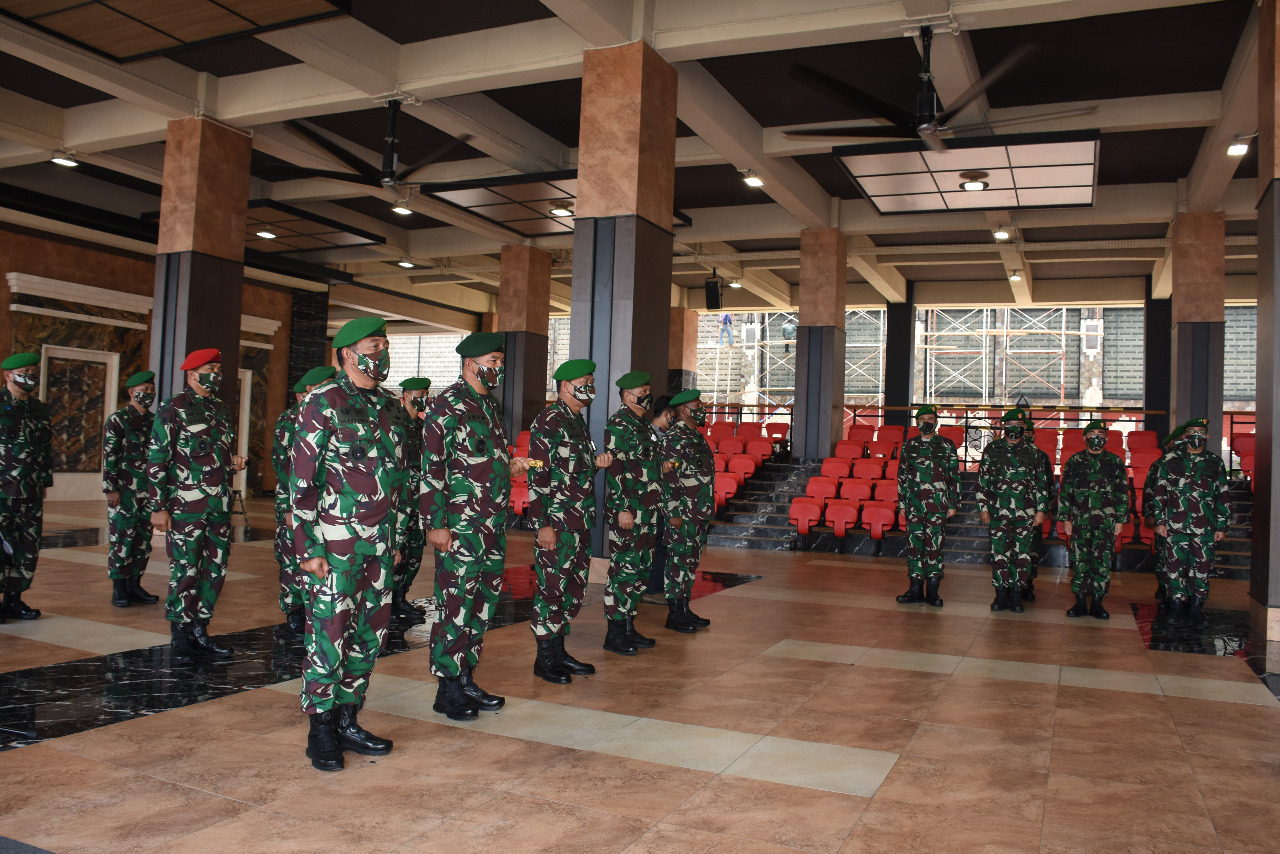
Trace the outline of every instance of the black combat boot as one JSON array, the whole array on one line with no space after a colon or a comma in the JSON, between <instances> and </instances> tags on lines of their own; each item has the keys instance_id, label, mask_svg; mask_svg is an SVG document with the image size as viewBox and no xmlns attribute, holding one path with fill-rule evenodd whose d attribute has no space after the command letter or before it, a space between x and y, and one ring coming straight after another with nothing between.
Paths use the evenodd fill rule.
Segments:
<instances>
[{"instance_id":1,"label":"black combat boot","mask_svg":"<svg viewBox=\"0 0 1280 854\"><path fill-rule=\"evenodd\" d=\"M548 636L536 637L537 650L533 671L534 675L554 684L568 684L572 682L572 677L560 666L554 637Z\"/></svg>"},{"instance_id":2,"label":"black combat boot","mask_svg":"<svg viewBox=\"0 0 1280 854\"><path fill-rule=\"evenodd\" d=\"M1034 582L1034 578L1030 578L1025 586L1022 590L1022 600L1029 602L1035 602Z\"/></svg>"},{"instance_id":3,"label":"black combat boot","mask_svg":"<svg viewBox=\"0 0 1280 854\"><path fill-rule=\"evenodd\" d=\"M113 579L113 592L111 598L111 603L113 607L124 608L130 607L131 603L126 579Z\"/></svg>"},{"instance_id":4,"label":"black combat boot","mask_svg":"<svg viewBox=\"0 0 1280 854\"><path fill-rule=\"evenodd\" d=\"M409 603L402 592L394 591L392 595L392 614L414 625L425 624L426 620L424 613Z\"/></svg>"},{"instance_id":5,"label":"black combat boot","mask_svg":"<svg viewBox=\"0 0 1280 854\"><path fill-rule=\"evenodd\" d=\"M41 617L41 611L31 608L22 600L20 592L10 591L5 594L3 606L3 613L5 617L23 620L33 620Z\"/></svg>"},{"instance_id":6,"label":"black combat boot","mask_svg":"<svg viewBox=\"0 0 1280 854\"><path fill-rule=\"evenodd\" d=\"M344 762L333 710L310 714L310 728L307 740L306 756L311 759L313 767L322 771L338 771L344 769Z\"/></svg>"},{"instance_id":7,"label":"black combat boot","mask_svg":"<svg viewBox=\"0 0 1280 854\"><path fill-rule=\"evenodd\" d=\"M1163 601L1167 606L1169 597L1169 591L1165 583L1163 576L1157 574L1157 587L1153 597L1158 601Z\"/></svg>"},{"instance_id":8,"label":"black combat boot","mask_svg":"<svg viewBox=\"0 0 1280 854\"><path fill-rule=\"evenodd\" d=\"M1103 605L1103 601L1105 595L1094 594L1092 600L1092 604L1089 610L1089 615L1098 619L1105 620L1109 619L1110 615Z\"/></svg>"},{"instance_id":9,"label":"black combat boot","mask_svg":"<svg viewBox=\"0 0 1280 854\"><path fill-rule=\"evenodd\" d=\"M505 706L505 697L488 693L478 686L474 681L472 672L469 667L463 666L460 677L463 693L472 700L479 709L485 711L497 711Z\"/></svg>"},{"instance_id":10,"label":"black combat boot","mask_svg":"<svg viewBox=\"0 0 1280 854\"><path fill-rule=\"evenodd\" d=\"M475 720L478 716L478 708L474 700L463 691L461 680L462 676L438 677L439 687L433 706L435 712L445 714L450 720L465 721Z\"/></svg>"},{"instance_id":11,"label":"black combat boot","mask_svg":"<svg viewBox=\"0 0 1280 854\"><path fill-rule=\"evenodd\" d=\"M924 599L925 603L934 607L942 607L944 603L939 594L939 590L941 577L936 575L928 578L926 585L926 591Z\"/></svg>"},{"instance_id":12,"label":"black combat boot","mask_svg":"<svg viewBox=\"0 0 1280 854\"><path fill-rule=\"evenodd\" d=\"M681 633L696 633L697 627L686 620L680 608L679 600L672 598L668 598L668 605L669 612L664 627Z\"/></svg>"},{"instance_id":13,"label":"black combat boot","mask_svg":"<svg viewBox=\"0 0 1280 854\"><path fill-rule=\"evenodd\" d=\"M141 604L154 604L158 602L159 597L150 593L141 587L140 582L140 575L136 576L131 576L127 581L127 590L130 601Z\"/></svg>"},{"instance_id":14,"label":"black combat boot","mask_svg":"<svg viewBox=\"0 0 1280 854\"><path fill-rule=\"evenodd\" d=\"M216 658L226 658L231 656L233 651L229 648L218 646L207 632L208 620L197 620L191 623L190 634L193 646L199 651Z\"/></svg>"},{"instance_id":15,"label":"black combat boot","mask_svg":"<svg viewBox=\"0 0 1280 854\"><path fill-rule=\"evenodd\" d=\"M637 649L627 635L625 621L606 619L607 627L606 636L602 649L626 656L632 656L637 654Z\"/></svg>"},{"instance_id":16,"label":"black combat boot","mask_svg":"<svg viewBox=\"0 0 1280 854\"><path fill-rule=\"evenodd\" d=\"M1015 582L1014 584L1006 588L1006 593L1009 610L1014 613L1023 613L1024 611L1021 598L1019 585Z\"/></svg>"},{"instance_id":17,"label":"black combat boot","mask_svg":"<svg viewBox=\"0 0 1280 854\"><path fill-rule=\"evenodd\" d=\"M1066 611L1066 616L1074 618L1084 616L1089 613L1089 607L1086 599L1086 595L1078 592L1075 596L1075 603L1070 609Z\"/></svg>"},{"instance_id":18,"label":"black combat boot","mask_svg":"<svg viewBox=\"0 0 1280 854\"><path fill-rule=\"evenodd\" d=\"M702 628L707 627L711 624L710 620L699 616L690 610L689 605L689 601L688 597L679 599L682 614L688 622L698 628Z\"/></svg>"},{"instance_id":19,"label":"black combat boot","mask_svg":"<svg viewBox=\"0 0 1280 854\"><path fill-rule=\"evenodd\" d=\"M923 590L923 579L916 577L909 578L909 587L906 592L896 597L896 601L902 604L913 604L920 603L925 601Z\"/></svg>"},{"instance_id":20,"label":"black combat boot","mask_svg":"<svg viewBox=\"0 0 1280 854\"><path fill-rule=\"evenodd\" d=\"M185 624L177 622L171 622L171 662L175 664L188 664L194 662L194 651L191 644L191 639Z\"/></svg>"},{"instance_id":21,"label":"black combat boot","mask_svg":"<svg viewBox=\"0 0 1280 854\"><path fill-rule=\"evenodd\" d=\"M1172 625L1183 625L1187 623L1188 613L1188 604L1186 600L1177 598L1171 596L1168 611L1167 620Z\"/></svg>"},{"instance_id":22,"label":"black combat boot","mask_svg":"<svg viewBox=\"0 0 1280 854\"><path fill-rule=\"evenodd\" d=\"M1205 628L1208 624L1208 620L1205 615L1203 609L1207 597L1191 596L1189 607L1187 614L1187 620L1190 625L1195 628Z\"/></svg>"},{"instance_id":23,"label":"black combat boot","mask_svg":"<svg viewBox=\"0 0 1280 854\"><path fill-rule=\"evenodd\" d=\"M286 625L290 632L301 639L305 635L306 619L305 612L302 607L297 607L290 610L286 616Z\"/></svg>"},{"instance_id":24,"label":"black combat boot","mask_svg":"<svg viewBox=\"0 0 1280 854\"><path fill-rule=\"evenodd\" d=\"M386 755L391 751L393 744L392 740L378 737L370 733L359 725L357 717L360 706L356 704L345 704L337 707L336 734L341 749L348 749L363 755L377 756Z\"/></svg>"},{"instance_id":25,"label":"black combat boot","mask_svg":"<svg viewBox=\"0 0 1280 854\"><path fill-rule=\"evenodd\" d=\"M624 624L627 638L631 644L638 648L651 648L657 645L655 640L641 634L634 628L634 615L629 615L624 618Z\"/></svg>"},{"instance_id":26,"label":"black combat boot","mask_svg":"<svg viewBox=\"0 0 1280 854\"><path fill-rule=\"evenodd\" d=\"M990 610L994 612L1005 611L1008 607L1008 588L1002 587L995 587L995 597L990 606Z\"/></svg>"},{"instance_id":27,"label":"black combat boot","mask_svg":"<svg viewBox=\"0 0 1280 854\"><path fill-rule=\"evenodd\" d=\"M592 675L597 671L593 665L579 661L569 654L565 648L565 637L562 635L555 638L555 645L557 661L562 670L573 676L587 676Z\"/></svg>"}]
</instances>

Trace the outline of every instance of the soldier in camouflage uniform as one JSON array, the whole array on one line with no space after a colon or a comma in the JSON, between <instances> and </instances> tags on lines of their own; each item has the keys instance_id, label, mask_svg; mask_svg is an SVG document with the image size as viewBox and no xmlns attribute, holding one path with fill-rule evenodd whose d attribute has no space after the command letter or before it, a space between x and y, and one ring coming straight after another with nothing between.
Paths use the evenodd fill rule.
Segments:
<instances>
[{"instance_id":1,"label":"soldier in camouflage uniform","mask_svg":"<svg viewBox=\"0 0 1280 854\"><path fill-rule=\"evenodd\" d=\"M185 373L187 388L162 403L155 416L147 455L148 505L154 530L166 533L166 544L171 566L166 618L170 621L172 657L177 662L189 661L194 649L219 658L230 656L231 650L217 645L206 631L223 584L229 550L231 477L246 466L246 458L230 453L234 443L229 412L216 395L222 379L220 351L212 348L192 352L180 366Z\"/></svg>"},{"instance_id":2,"label":"soldier in camouflage uniform","mask_svg":"<svg viewBox=\"0 0 1280 854\"><path fill-rule=\"evenodd\" d=\"M1042 462L1034 449L1024 442L1025 417L1021 409L1011 409L1001 419L1005 437L988 442L980 464L976 501L982 523L990 525L992 581L997 593L990 607L992 611L1010 610L1016 613L1022 613L1021 589L1029 579L1030 567L1037 558L1033 553L1035 527L1042 524L1049 509L1048 494Z\"/></svg>"},{"instance_id":3,"label":"soldier in camouflage uniform","mask_svg":"<svg viewBox=\"0 0 1280 854\"><path fill-rule=\"evenodd\" d=\"M616 380L622 405L606 424L605 449L614 456L606 476L610 552L610 563L604 598L607 631L603 649L624 655L634 655L638 648L654 647L657 642L635 631L634 623L639 601L653 564L657 527L662 499L662 477L672 469L671 463L660 461L660 441L650 420L653 400L649 373L632 370Z\"/></svg>"},{"instance_id":4,"label":"soldier in camouflage uniform","mask_svg":"<svg viewBox=\"0 0 1280 854\"><path fill-rule=\"evenodd\" d=\"M343 749L366 755L386 755L393 744L362 729L357 719L390 619L391 572L405 531L409 499L403 459L404 437L393 418L399 402L378 385L388 376L390 361L385 320L362 316L346 323L333 340L342 372L335 379L310 393L301 404L291 455L290 491L294 521L293 544L306 587L307 617L301 703L311 723L306 754L318 770L333 771L343 768Z\"/></svg>"},{"instance_id":5,"label":"soldier in camouflage uniform","mask_svg":"<svg viewBox=\"0 0 1280 854\"><path fill-rule=\"evenodd\" d=\"M1174 617L1181 617L1189 602L1189 616L1193 626L1205 625L1203 609L1209 590L1208 576L1215 559L1215 544L1223 539L1231 519L1231 500L1226 467L1218 455L1207 450L1208 428L1207 419L1195 419L1183 425L1183 446L1156 462L1153 483L1145 498L1149 513L1155 521L1155 534L1166 538L1165 551L1169 586L1174 605Z\"/></svg>"},{"instance_id":6,"label":"soldier in camouflage uniform","mask_svg":"<svg viewBox=\"0 0 1280 854\"><path fill-rule=\"evenodd\" d=\"M898 485L899 505L907 521L909 590L896 598L902 604L924 603L941 608L943 601L938 594L943 572L942 549L946 521L955 515L960 504L960 492L957 449L951 441L937 434L938 415L935 406L925 404L914 413L920 434L905 440L899 454Z\"/></svg>"},{"instance_id":7,"label":"soldier in camouflage uniform","mask_svg":"<svg viewBox=\"0 0 1280 854\"><path fill-rule=\"evenodd\" d=\"M146 488L144 473L154 416L149 407L154 403L156 390L153 371L142 371L131 376L124 382L130 403L107 418L104 428L103 449L103 488L108 506L109 537L111 546L108 558L109 577L113 582L112 606L129 608L133 603L154 604L159 598L140 587L140 580L147 567L152 547L152 530L146 504Z\"/></svg>"},{"instance_id":8,"label":"soldier in camouflage uniform","mask_svg":"<svg viewBox=\"0 0 1280 854\"><path fill-rule=\"evenodd\" d=\"M500 406L491 393L502 381L504 335L484 332L466 336L455 350L463 358L461 379L435 397L424 421L423 447L424 451L420 508L429 543L441 554L435 577L435 598L439 612L431 633L431 668L440 683L433 709L455 720L475 720L479 709L501 709L505 699L483 691L473 680L487 626L499 596L503 576L511 481L527 470L527 459L510 459Z\"/></svg>"},{"instance_id":9,"label":"soldier in camouflage uniform","mask_svg":"<svg viewBox=\"0 0 1280 854\"><path fill-rule=\"evenodd\" d=\"M329 381L336 373L336 368L328 365L309 370L293 387L295 398L294 404L283 411L276 421L271 460L277 484L274 504L276 529L274 544L275 556L280 569L280 584L279 605L286 618L287 627L297 636L301 638L305 630L305 589L293 551L291 501L289 493L291 472L290 454L295 436L298 410L304 397L317 387Z\"/></svg>"},{"instance_id":10,"label":"soldier in camouflage uniform","mask_svg":"<svg viewBox=\"0 0 1280 854\"><path fill-rule=\"evenodd\" d=\"M405 463L408 475L409 492L415 499L409 511L405 548L401 559L394 568L394 586L392 600L392 615L403 619L410 624L422 624L426 622L423 612L409 602L407 595L420 569L426 542L416 499L421 486L423 416L430 402L428 396L431 380L425 376L405 379L401 384L401 406L396 412L396 420L406 435Z\"/></svg>"},{"instance_id":11,"label":"soldier in camouflage uniform","mask_svg":"<svg viewBox=\"0 0 1280 854\"><path fill-rule=\"evenodd\" d=\"M695 577L714 517L714 457L708 442L699 430L706 422L706 413L697 388L679 392L671 401L677 419L663 437L662 458L674 462L676 466L664 477L667 526L664 536L667 549L666 588L669 612L664 627L682 633L691 633L711 623L690 610L689 602Z\"/></svg>"},{"instance_id":12,"label":"soldier in camouflage uniform","mask_svg":"<svg viewBox=\"0 0 1280 854\"><path fill-rule=\"evenodd\" d=\"M1048 494L1048 503L1051 508L1055 501L1055 472L1054 455L1047 452L1034 443L1036 429L1033 421L1029 416L1025 422L1026 430L1023 441L1035 450L1042 467L1044 480ZM1035 601L1034 582L1038 575L1038 559L1034 559L1031 565L1026 583L1021 589L1021 596L1024 601ZM1034 531L1034 538L1032 554L1038 556L1043 553L1044 526L1037 526Z\"/></svg>"},{"instance_id":13,"label":"soldier in camouflage uniform","mask_svg":"<svg viewBox=\"0 0 1280 854\"><path fill-rule=\"evenodd\" d=\"M585 590L591 555L591 532L596 523L595 469L608 467L614 459L610 453L598 454L580 412L595 399L594 362L583 358L564 361L553 376L558 388L557 400L537 415L531 425L529 459L534 466L528 479L530 499L528 516L537 533L535 544L535 569L537 581L530 625L538 644L533 673L548 682L568 685L574 675L592 675L596 668L576 659L565 650L565 639L570 632L570 620L577 615Z\"/></svg>"},{"instance_id":14,"label":"soldier in camouflage uniform","mask_svg":"<svg viewBox=\"0 0 1280 854\"><path fill-rule=\"evenodd\" d=\"M1168 581L1166 558L1166 538L1157 534L1153 535L1152 556L1154 563L1154 573L1157 578L1157 588L1154 596L1158 601L1158 610L1167 610L1172 604ZM1154 478L1158 467L1153 463L1148 469L1143 486L1143 503L1142 512L1146 526L1154 531L1155 522L1149 511L1150 503L1146 497L1154 485ZM1162 444L1162 457L1167 457L1178 449L1182 442L1182 426L1171 432Z\"/></svg>"},{"instance_id":15,"label":"soldier in camouflage uniform","mask_svg":"<svg viewBox=\"0 0 1280 854\"><path fill-rule=\"evenodd\" d=\"M1123 459L1105 449L1107 437L1105 423L1094 420L1084 430L1086 449L1071 456L1063 467L1062 483L1058 498L1058 517L1064 535L1069 538L1073 571L1072 589L1076 603L1066 612L1068 617L1079 617L1088 614L1099 619L1109 619L1102 601L1108 591L1115 539L1128 518L1130 509L1127 471ZM1087 595L1092 595L1092 605L1086 602Z\"/></svg>"},{"instance_id":16,"label":"soldier in camouflage uniform","mask_svg":"<svg viewBox=\"0 0 1280 854\"><path fill-rule=\"evenodd\" d=\"M45 490L52 485L51 432L47 406L34 396L39 384L39 356L32 352L9 355L0 365L5 377L5 386L0 392L0 536L5 553L0 553L4 582L4 600L0 618L37 619L41 612L28 606L21 597L31 586L40 548Z\"/></svg>"}]
</instances>

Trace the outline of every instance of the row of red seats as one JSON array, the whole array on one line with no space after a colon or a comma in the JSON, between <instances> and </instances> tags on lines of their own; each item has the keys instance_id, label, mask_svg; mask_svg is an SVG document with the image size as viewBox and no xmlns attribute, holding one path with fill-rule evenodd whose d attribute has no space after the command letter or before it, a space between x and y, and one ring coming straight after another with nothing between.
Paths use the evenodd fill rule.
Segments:
<instances>
[{"instance_id":1,"label":"row of red seats","mask_svg":"<svg viewBox=\"0 0 1280 854\"><path fill-rule=\"evenodd\" d=\"M825 477L845 478L852 477L868 479L897 479L899 461L895 460L886 461L878 458L860 459L841 457L830 457L823 460L821 475Z\"/></svg>"},{"instance_id":2,"label":"row of red seats","mask_svg":"<svg viewBox=\"0 0 1280 854\"><path fill-rule=\"evenodd\" d=\"M830 526L837 537L844 538L851 529L856 527L867 530L874 541L882 539L885 531L892 529L896 522L901 524L895 503L891 501L823 500L806 496L794 498L789 509L789 522L797 526L801 534L808 535L813 525L824 522Z\"/></svg>"},{"instance_id":3,"label":"row of red seats","mask_svg":"<svg viewBox=\"0 0 1280 854\"><path fill-rule=\"evenodd\" d=\"M747 453L764 459L770 457L774 451L775 445L768 439L750 439L745 442L737 438L731 437L718 440L708 438L708 442L712 448L713 452L730 457L735 454Z\"/></svg>"},{"instance_id":4,"label":"row of red seats","mask_svg":"<svg viewBox=\"0 0 1280 854\"><path fill-rule=\"evenodd\" d=\"M744 442L754 439L767 438L775 444L784 441L789 431L789 424L780 422L745 421L738 424L725 420L717 420L704 430L706 436L715 443L727 438L736 438Z\"/></svg>"},{"instance_id":5,"label":"row of red seats","mask_svg":"<svg viewBox=\"0 0 1280 854\"><path fill-rule=\"evenodd\" d=\"M829 501L837 498L849 500L874 500L897 502L899 496L897 479L875 479L854 477L840 478L815 476L810 478L806 485L806 497Z\"/></svg>"}]
</instances>

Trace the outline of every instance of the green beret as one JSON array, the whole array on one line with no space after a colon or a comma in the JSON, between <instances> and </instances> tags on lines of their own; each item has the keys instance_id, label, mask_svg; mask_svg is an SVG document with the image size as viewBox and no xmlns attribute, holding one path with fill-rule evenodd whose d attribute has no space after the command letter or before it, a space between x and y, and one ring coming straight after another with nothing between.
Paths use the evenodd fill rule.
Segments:
<instances>
[{"instance_id":1,"label":"green beret","mask_svg":"<svg viewBox=\"0 0 1280 854\"><path fill-rule=\"evenodd\" d=\"M306 394L308 384L303 380L299 380L293 387L292 389L295 394Z\"/></svg>"},{"instance_id":2,"label":"green beret","mask_svg":"<svg viewBox=\"0 0 1280 854\"><path fill-rule=\"evenodd\" d=\"M309 370L298 383L304 387L304 392L306 386L317 386L333 378L337 374L337 369L332 366L320 366Z\"/></svg>"},{"instance_id":3,"label":"green beret","mask_svg":"<svg viewBox=\"0 0 1280 854\"><path fill-rule=\"evenodd\" d=\"M670 401L670 406L675 407L696 400L700 397L700 391L697 389L690 389L677 393Z\"/></svg>"},{"instance_id":4,"label":"green beret","mask_svg":"<svg viewBox=\"0 0 1280 854\"><path fill-rule=\"evenodd\" d=\"M33 353L18 353L9 356L0 363L0 369L7 370L12 370L39 364L40 360L40 355Z\"/></svg>"},{"instance_id":5,"label":"green beret","mask_svg":"<svg viewBox=\"0 0 1280 854\"><path fill-rule=\"evenodd\" d=\"M557 381L578 379L594 373L597 367L595 362L588 359L571 359L561 364L553 374L553 379Z\"/></svg>"},{"instance_id":6,"label":"green beret","mask_svg":"<svg viewBox=\"0 0 1280 854\"><path fill-rule=\"evenodd\" d=\"M1083 432L1086 434L1094 430L1107 430L1106 426L1104 422L1100 420L1093 420L1086 425Z\"/></svg>"},{"instance_id":7,"label":"green beret","mask_svg":"<svg viewBox=\"0 0 1280 854\"><path fill-rule=\"evenodd\" d=\"M619 378L615 383L618 388L623 389L633 389L651 383L651 377L649 373L641 371L630 371Z\"/></svg>"},{"instance_id":8,"label":"green beret","mask_svg":"<svg viewBox=\"0 0 1280 854\"><path fill-rule=\"evenodd\" d=\"M1196 418L1188 420L1182 427L1181 429L1183 433L1188 429L1194 427L1199 427L1208 430L1208 419L1204 418Z\"/></svg>"},{"instance_id":9,"label":"green beret","mask_svg":"<svg viewBox=\"0 0 1280 854\"><path fill-rule=\"evenodd\" d=\"M141 371L132 375L125 381L124 386L129 388L146 383L150 383L154 382L154 372L150 371Z\"/></svg>"},{"instance_id":10,"label":"green beret","mask_svg":"<svg viewBox=\"0 0 1280 854\"><path fill-rule=\"evenodd\" d=\"M422 390L430 389L431 383L431 379L424 377L408 378L401 382L400 387L402 392Z\"/></svg>"},{"instance_id":11,"label":"green beret","mask_svg":"<svg viewBox=\"0 0 1280 854\"><path fill-rule=\"evenodd\" d=\"M381 317L366 316L353 319L344 324L334 338L333 345L335 349L352 346L362 339L373 336L386 336L386 321Z\"/></svg>"},{"instance_id":12,"label":"green beret","mask_svg":"<svg viewBox=\"0 0 1280 854\"><path fill-rule=\"evenodd\" d=\"M1000 421L1001 424L1017 421L1025 421L1026 419L1025 413L1020 408L1015 408L1007 411L1002 417Z\"/></svg>"},{"instance_id":13,"label":"green beret","mask_svg":"<svg viewBox=\"0 0 1280 854\"><path fill-rule=\"evenodd\" d=\"M925 415L932 415L937 416L937 410L934 405L926 404L917 409L914 416L917 419Z\"/></svg>"},{"instance_id":14,"label":"green beret","mask_svg":"<svg viewBox=\"0 0 1280 854\"><path fill-rule=\"evenodd\" d=\"M464 357L477 358L493 353L503 351L505 344L505 334L496 332L475 332L462 339L455 349L456 354Z\"/></svg>"}]
</instances>

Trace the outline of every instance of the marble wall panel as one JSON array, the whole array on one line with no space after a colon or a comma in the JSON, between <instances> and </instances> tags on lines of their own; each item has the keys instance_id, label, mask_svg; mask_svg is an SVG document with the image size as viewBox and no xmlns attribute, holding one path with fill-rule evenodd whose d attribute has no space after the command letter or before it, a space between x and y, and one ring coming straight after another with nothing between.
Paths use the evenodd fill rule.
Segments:
<instances>
[{"instance_id":1,"label":"marble wall panel","mask_svg":"<svg viewBox=\"0 0 1280 854\"><path fill-rule=\"evenodd\" d=\"M52 432L53 470L57 472L93 473L101 470L107 367L104 363L74 359L49 358L46 369L46 397L49 407Z\"/></svg>"}]
</instances>

